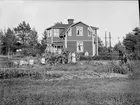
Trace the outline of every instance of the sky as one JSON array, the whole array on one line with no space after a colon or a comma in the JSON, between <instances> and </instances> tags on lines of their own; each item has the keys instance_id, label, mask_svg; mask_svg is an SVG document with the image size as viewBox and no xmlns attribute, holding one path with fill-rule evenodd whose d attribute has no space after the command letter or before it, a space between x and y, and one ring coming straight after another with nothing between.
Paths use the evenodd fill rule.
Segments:
<instances>
[{"instance_id":1,"label":"sky","mask_svg":"<svg viewBox=\"0 0 140 105\"><path fill-rule=\"evenodd\" d=\"M30 24L31 27L36 29L38 33L40 39L42 38L42 34L46 28L50 27L51 26L55 24L53 23L60 22L67 23L67 19L74 19L74 22L82 21L84 23L88 25L94 26L99 28L98 33L99 36L102 40L104 44L105 36L105 30L107 34L108 37L110 31L111 32L112 42L112 46L116 44L118 40L122 41L122 38L128 33L132 31L135 27L139 27L139 18L138 1L101 1L103 0L97 1L92 0L94 1L89 0L85 1L81 0L76 1L70 0L71 1L58 0L60 1L52 0L54 1L46 0L48 1L43 0L39 1L40 0L32 1L34 0L29 1L21 0L4 0L0 1L0 29L3 29L8 27L13 28L23 21L25 21Z\"/></svg>"}]
</instances>

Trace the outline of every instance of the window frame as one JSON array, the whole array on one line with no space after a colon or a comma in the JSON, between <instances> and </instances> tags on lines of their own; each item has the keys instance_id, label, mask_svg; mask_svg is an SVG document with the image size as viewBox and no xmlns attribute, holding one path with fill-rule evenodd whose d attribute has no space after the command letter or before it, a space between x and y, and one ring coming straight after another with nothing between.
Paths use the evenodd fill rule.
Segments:
<instances>
[{"instance_id":1,"label":"window frame","mask_svg":"<svg viewBox=\"0 0 140 105\"><path fill-rule=\"evenodd\" d=\"M77 41L76 47L77 49L78 54L79 53L84 52L84 42L82 41ZM81 52L78 47L79 44L82 44L79 46L82 46Z\"/></svg>"},{"instance_id":2,"label":"window frame","mask_svg":"<svg viewBox=\"0 0 140 105\"><path fill-rule=\"evenodd\" d=\"M82 26L78 26L76 27L76 36L83 36L83 27ZM81 35L80 35L80 33L79 33L79 35L77 34L78 30L81 30L82 31L81 33ZM79 32L80 32L80 31Z\"/></svg>"},{"instance_id":3,"label":"window frame","mask_svg":"<svg viewBox=\"0 0 140 105\"><path fill-rule=\"evenodd\" d=\"M55 37L59 37L59 29L53 29L53 36Z\"/></svg>"},{"instance_id":4,"label":"window frame","mask_svg":"<svg viewBox=\"0 0 140 105\"><path fill-rule=\"evenodd\" d=\"M88 28L88 37L91 37L92 35L92 30L91 32L90 28Z\"/></svg>"},{"instance_id":5,"label":"window frame","mask_svg":"<svg viewBox=\"0 0 140 105\"><path fill-rule=\"evenodd\" d=\"M50 30L47 30L47 37L50 37Z\"/></svg>"}]
</instances>

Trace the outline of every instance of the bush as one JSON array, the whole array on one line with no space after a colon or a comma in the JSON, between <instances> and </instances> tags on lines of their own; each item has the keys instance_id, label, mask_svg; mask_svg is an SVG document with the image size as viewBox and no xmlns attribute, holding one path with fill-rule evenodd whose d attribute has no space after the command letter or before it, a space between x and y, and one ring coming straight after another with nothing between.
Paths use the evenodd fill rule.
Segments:
<instances>
[{"instance_id":1,"label":"bush","mask_svg":"<svg viewBox=\"0 0 140 105\"><path fill-rule=\"evenodd\" d=\"M0 79L6 79L19 78L26 78L38 80L36 79L42 79L43 77L43 73L36 71L31 70L27 70L23 69L24 70L14 69L1 69L0 72Z\"/></svg>"},{"instance_id":2,"label":"bush","mask_svg":"<svg viewBox=\"0 0 140 105\"><path fill-rule=\"evenodd\" d=\"M24 50L20 52L22 56L34 56L34 57L38 54L40 54L40 50L38 49L26 48Z\"/></svg>"},{"instance_id":3,"label":"bush","mask_svg":"<svg viewBox=\"0 0 140 105\"><path fill-rule=\"evenodd\" d=\"M129 65L130 70L132 74L131 76L130 74L130 78L133 79L140 79L140 61L138 61L134 60L136 61L131 61L131 63Z\"/></svg>"},{"instance_id":4,"label":"bush","mask_svg":"<svg viewBox=\"0 0 140 105\"><path fill-rule=\"evenodd\" d=\"M117 56L113 56L109 54L108 55L104 55L94 56L93 57L89 56L88 57L84 56L80 56L80 59L78 60L117 60L119 58Z\"/></svg>"},{"instance_id":5,"label":"bush","mask_svg":"<svg viewBox=\"0 0 140 105\"><path fill-rule=\"evenodd\" d=\"M118 64L114 62L110 62L109 65L109 71L112 71L114 73L124 74L128 74L130 69L128 65L127 64L123 65Z\"/></svg>"},{"instance_id":6,"label":"bush","mask_svg":"<svg viewBox=\"0 0 140 105\"><path fill-rule=\"evenodd\" d=\"M62 51L62 53L61 54L57 54L49 53L45 55L47 57L45 57L48 63L51 64L67 64L68 62L68 53L70 52L66 51Z\"/></svg>"}]
</instances>

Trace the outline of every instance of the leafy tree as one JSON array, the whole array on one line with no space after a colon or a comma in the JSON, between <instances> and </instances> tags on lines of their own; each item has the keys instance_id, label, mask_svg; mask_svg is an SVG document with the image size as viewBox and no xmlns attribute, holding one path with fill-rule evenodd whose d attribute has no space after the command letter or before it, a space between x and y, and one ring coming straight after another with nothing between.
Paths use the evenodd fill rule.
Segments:
<instances>
[{"instance_id":1,"label":"leafy tree","mask_svg":"<svg viewBox=\"0 0 140 105\"><path fill-rule=\"evenodd\" d=\"M137 26L133 31L133 32L127 34L125 40L124 38L123 42L126 48L126 50L130 51L134 53L134 52L139 51L140 47L140 30Z\"/></svg>"},{"instance_id":2,"label":"leafy tree","mask_svg":"<svg viewBox=\"0 0 140 105\"><path fill-rule=\"evenodd\" d=\"M29 35L31 31L31 27L30 26L28 22L27 24L24 20L23 22L18 25L18 26L14 28L14 30L16 33L18 37L20 42L23 44L23 47L24 49L27 44L28 46Z\"/></svg>"},{"instance_id":3,"label":"leafy tree","mask_svg":"<svg viewBox=\"0 0 140 105\"><path fill-rule=\"evenodd\" d=\"M3 41L4 37L4 33L1 29L0 31L0 52L2 55L3 51L3 45L4 47Z\"/></svg>"},{"instance_id":4,"label":"leafy tree","mask_svg":"<svg viewBox=\"0 0 140 105\"><path fill-rule=\"evenodd\" d=\"M116 45L115 43L114 50L118 52L120 51L125 52L125 48L123 44L121 42L118 42Z\"/></svg>"},{"instance_id":5,"label":"leafy tree","mask_svg":"<svg viewBox=\"0 0 140 105\"><path fill-rule=\"evenodd\" d=\"M45 50L47 46L47 34L46 29L43 34L43 37L41 41L42 51L46 51Z\"/></svg>"},{"instance_id":6,"label":"leafy tree","mask_svg":"<svg viewBox=\"0 0 140 105\"><path fill-rule=\"evenodd\" d=\"M35 49L35 48L38 43L38 34L36 30L34 29L36 28L32 29L29 35L29 46L34 49Z\"/></svg>"},{"instance_id":7,"label":"leafy tree","mask_svg":"<svg viewBox=\"0 0 140 105\"><path fill-rule=\"evenodd\" d=\"M98 37L98 50L100 53L103 49L103 42L99 36Z\"/></svg>"},{"instance_id":8,"label":"leafy tree","mask_svg":"<svg viewBox=\"0 0 140 105\"><path fill-rule=\"evenodd\" d=\"M130 55L134 56L132 58L136 59L140 59L140 28L136 27L137 28L133 29L134 30L130 33L128 33L123 41L124 44L127 51L128 52L132 54Z\"/></svg>"},{"instance_id":9,"label":"leafy tree","mask_svg":"<svg viewBox=\"0 0 140 105\"><path fill-rule=\"evenodd\" d=\"M14 52L16 41L17 43L17 39L15 35L13 30L9 28L8 28L5 33L2 37L2 49L6 51L4 52L9 55L9 54Z\"/></svg>"}]
</instances>

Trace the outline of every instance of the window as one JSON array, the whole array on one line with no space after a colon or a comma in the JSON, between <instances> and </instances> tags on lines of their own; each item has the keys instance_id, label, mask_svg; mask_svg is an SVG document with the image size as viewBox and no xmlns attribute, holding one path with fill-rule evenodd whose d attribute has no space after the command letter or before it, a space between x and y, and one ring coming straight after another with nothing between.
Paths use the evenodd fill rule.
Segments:
<instances>
[{"instance_id":1,"label":"window","mask_svg":"<svg viewBox=\"0 0 140 105\"><path fill-rule=\"evenodd\" d=\"M76 35L79 36L83 36L83 27L78 26L77 28L76 26Z\"/></svg>"},{"instance_id":2,"label":"window","mask_svg":"<svg viewBox=\"0 0 140 105\"><path fill-rule=\"evenodd\" d=\"M50 30L47 30L47 36L50 37Z\"/></svg>"},{"instance_id":3,"label":"window","mask_svg":"<svg viewBox=\"0 0 140 105\"><path fill-rule=\"evenodd\" d=\"M54 29L54 37L59 37L59 29Z\"/></svg>"},{"instance_id":4,"label":"window","mask_svg":"<svg viewBox=\"0 0 140 105\"><path fill-rule=\"evenodd\" d=\"M77 52L83 52L83 41L77 41Z\"/></svg>"},{"instance_id":5,"label":"window","mask_svg":"<svg viewBox=\"0 0 140 105\"><path fill-rule=\"evenodd\" d=\"M93 34L95 35L96 34L96 30L93 30Z\"/></svg>"},{"instance_id":6,"label":"window","mask_svg":"<svg viewBox=\"0 0 140 105\"><path fill-rule=\"evenodd\" d=\"M88 36L91 37L92 33L90 29L88 27Z\"/></svg>"},{"instance_id":7,"label":"window","mask_svg":"<svg viewBox=\"0 0 140 105\"><path fill-rule=\"evenodd\" d=\"M72 31L71 27L70 30L68 32L68 36L72 36L71 31Z\"/></svg>"}]
</instances>

